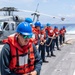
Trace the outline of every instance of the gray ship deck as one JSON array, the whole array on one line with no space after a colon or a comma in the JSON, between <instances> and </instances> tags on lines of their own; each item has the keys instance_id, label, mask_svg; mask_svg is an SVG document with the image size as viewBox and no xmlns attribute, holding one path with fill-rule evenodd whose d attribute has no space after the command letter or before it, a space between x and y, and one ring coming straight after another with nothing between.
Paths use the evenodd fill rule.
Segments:
<instances>
[{"instance_id":1,"label":"gray ship deck","mask_svg":"<svg viewBox=\"0 0 75 75\"><path fill-rule=\"evenodd\" d=\"M75 41L73 40L70 41L69 40L67 44L63 44L61 47L61 51L56 50L55 52L54 50L54 55L55 53L56 57L46 57L46 61L47 60L50 62L48 63L43 63L42 70L41 69L41 74L39 75L75 75Z\"/></svg>"}]
</instances>

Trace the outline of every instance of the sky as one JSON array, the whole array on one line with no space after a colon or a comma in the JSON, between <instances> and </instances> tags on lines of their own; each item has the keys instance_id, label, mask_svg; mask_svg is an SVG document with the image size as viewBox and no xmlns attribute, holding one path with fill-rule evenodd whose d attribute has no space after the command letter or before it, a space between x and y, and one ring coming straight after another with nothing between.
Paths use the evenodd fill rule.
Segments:
<instances>
[{"instance_id":1,"label":"sky","mask_svg":"<svg viewBox=\"0 0 75 75\"><path fill-rule=\"evenodd\" d=\"M25 12L24 10L36 12L35 11L37 7L37 4L40 4L38 6L38 10L40 14L41 12L39 19L39 20L42 24L47 23L56 24L57 23L58 24L63 23L61 24L66 23L70 23L68 24L73 23L75 23L75 0L0 0L0 8L7 7L14 7L18 9L18 10L22 10L21 11L17 13L18 12L14 12L15 15L18 15L24 17L29 17L33 19L33 16L30 15L33 13L29 12ZM63 22L61 19L62 17L65 18ZM1 12L3 13L0 13L1 16L4 12ZM56 18L53 18L54 17Z\"/></svg>"}]
</instances>

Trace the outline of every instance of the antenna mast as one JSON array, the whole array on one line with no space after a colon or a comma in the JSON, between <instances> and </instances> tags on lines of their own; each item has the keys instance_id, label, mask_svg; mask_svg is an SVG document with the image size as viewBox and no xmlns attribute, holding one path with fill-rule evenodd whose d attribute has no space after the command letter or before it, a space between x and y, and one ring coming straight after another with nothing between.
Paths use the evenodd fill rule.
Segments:
<instances>
[{"instance_id":1,"label":"antenna mast","mask_svg":"<svg viewBox=\"0 0 75 75\"><path fill-rule=\"evenodd\" d=\"M37 13L40 13L36 10L38 10L39 3L38 2L35 12L31 14L31 15L35 16L33 18L33 23L35 19L35 17L37 17L36 21L39 21L39 16L41 15Z\"/></svg>"}]
</instances>

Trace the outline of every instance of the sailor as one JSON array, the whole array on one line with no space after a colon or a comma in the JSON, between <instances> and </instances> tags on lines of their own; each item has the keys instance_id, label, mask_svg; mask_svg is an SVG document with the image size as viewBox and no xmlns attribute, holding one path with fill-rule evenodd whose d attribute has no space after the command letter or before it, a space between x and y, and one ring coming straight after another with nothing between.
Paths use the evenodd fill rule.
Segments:
<instances>
[{"instance_id":1,"label":"sailor","mask_svg":"<svg viewBox=\"0 0 75 75\"><path fill-rule=\"evenodd\" d=\"M62 40L64 44L65 42L65 37L66 29L64 25L63 27L63 35Z\"/></svg>"},{"instance_id":2,"label":"sailor","mask_svg":"<svg viewBox=\"0 0 75 75\"><path fill-rule=\"evenodd\" d=\"M33 42L36 46L37 50L39 48L40 36L40 31L41 23L38 21L34 23L34 26L36 26L32 28L33 32L33 37L32 35Z\"/></svg>"},{"instance_id":3,"label":"sailor","mask_svg":"<svg viewBox=\"0 0 75 75\"><path fill-rule=\"evenodd\" d=\"M33 34L32 31L32 29L29 23L25 22L21 22L18 26L15 34L8 37L7 39L3 40L3 41L5 44L2 49L1 52L1 75L40 75L40 73L42 62L41 56L40 56L38 51L36 49L35 45L29 41Z\"/></svg>"},{"instance_id":4,"label":"sailor","mask_svg":"<svg viewBox=\"0 0 75 75\"><path fill-rule=\"evenodd\" d=\"M57 26L54 26L54 30L55 36L54 43L54 47L56 43L57 50L60 50L58 41L59 35L59 31Z\"/></svg>"},{"instance_id":5,"label":"sailor","mask_svg":"<svg viewBox=\"0 0 75 75\"><path fill-rule=\"evenodd\" d=\"M59 33L59 42L61 46L63 42L63 28L60 28Z\"/></svg>"},{"instance_id":6,"label":"sailor","mask_svg":"<svg viewBox=\"0 0 75 75\"><path fill-rule=\"evenodd\" d=\"M51 27L50 23L45 24L47 25L47 28L46 28L48 35L48 39L46 41L46 46L47 56L50 57L49 50L51 52L51 56L56 57L56 55L54 55L53 50L53 41L55 34L52 27Z\"/></svg>"},{"instance_id":7,"label":"sailor","mask_svg":"<svg viewBox=\"0 0 75 75\"><path fill-rule=\"evenodd\" d=\"M46 54L45 49L45 45L46 39L45 41L46 37L46 33L43 25L41 25L40 32L40 39L39 50L40 54L41 52L41 57L43 62L48 63L48 61L46 61L45 56L45 52Z\"/></svg>"}]
</instances>

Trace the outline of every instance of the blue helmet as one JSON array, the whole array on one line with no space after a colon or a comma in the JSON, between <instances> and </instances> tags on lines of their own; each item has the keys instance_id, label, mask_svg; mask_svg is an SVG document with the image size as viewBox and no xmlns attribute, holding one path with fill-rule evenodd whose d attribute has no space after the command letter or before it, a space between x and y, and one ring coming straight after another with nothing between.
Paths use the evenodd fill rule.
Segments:
<instances>
[{"instance_id":1,"label":"blue helmet","mask_svg":"<svg viewBox=\"0 0 75 75\"><path fill-rule=\"evenodd\" d=\"M34 25L37 26L41 27L41 24L38 20L37 23L36 21Z\"/></svg>"},{"instance_id":2,"label":"blue helmet","mask_svg":"<svg viewBox=\"0 0 75 75\"><path fill-rule=\"evenodd\" d=\"M32 37L33 32L32 34L32 29L29 23L25 22L21 22L17 27L16 32L21 33L23 35L31 35Z\"/></svg>"},{"instance_id":3,"label":"blue helmet","mask_svg":"<svg viewBox=\"0 0 75 75\"><path fill-rule=\"evenodd\" d=\"M31 18L25 18L25 22L32 23L33 22Z\"/></svg>"},{"instance_id":4,"label":"blue helmet","mask_svg":"<svg viewBox=\"0 0 75 75\"><path fill-rule=\"evenodd\" d=\"M65 28L65 26L62 27Z\"/></svg>"},{"instance_id":5,"label":"blue helmet","mask_svg":"<svg viewBox=\"0 0 75 75\"><path fill-rule=\"evenodd\" d=\"M50 26L52 24L48 23L47 22L46 26Z\"/></svg>"},{"instance_id":6,"label":"blue helmet","mask_svg":"<svg viewBox=\"0 0 75 75\"><path fill-rule=\"evenodd\" d=\"M56 26L54 26L54 28L59 28Z\"/></svg>"},{"instance_id":7,"label":"blue helmet","mask_svg":"<svg viewBox=\"0 0 75 75\"><path fill-rule=\"evenodd\" d=\"M40 28L42 31L44 28L44 26L42 24Z\"/></svg>"}]
</instances>

